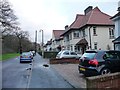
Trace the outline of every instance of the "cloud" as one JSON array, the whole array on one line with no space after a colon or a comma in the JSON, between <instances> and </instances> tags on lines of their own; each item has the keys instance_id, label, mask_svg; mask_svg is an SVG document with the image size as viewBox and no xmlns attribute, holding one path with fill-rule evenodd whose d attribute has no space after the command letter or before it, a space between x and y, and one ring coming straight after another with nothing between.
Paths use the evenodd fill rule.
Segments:
<instances>
[{"instance_id":1,"label":"cloud","mask_svg":"<svg viewBox=\"0 0 120 90\"><path fill-rule=\"evenodd\" d=\"M84 13L84 9L90 5L94 6L95 8L96 4L100 9L102 11L111 15L114 15L117 11L117 3L119 0L85 0L9 0L13 6L14 11L15 9L15 14L17 15L21 24L22 29L24 30L28 30L29 31L31 40L34 41L35 34L35 30L38 30L43 29L44 31L45 42L46 42L52 38L52 30L55 29L59 30L60 29L64 29L64 26L68 24L69 25L74 21L76 14L82 14ZM39 39L38 41L40 41Z\"/></svg>"}]
</instances>

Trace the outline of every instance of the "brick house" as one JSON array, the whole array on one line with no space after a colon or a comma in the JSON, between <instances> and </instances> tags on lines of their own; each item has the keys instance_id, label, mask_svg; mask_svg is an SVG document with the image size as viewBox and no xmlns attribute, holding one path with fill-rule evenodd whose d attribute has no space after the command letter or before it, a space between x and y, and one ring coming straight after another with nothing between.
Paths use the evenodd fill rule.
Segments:
<instances>
[{"instance_id":1,"label":"brick house","mask_svg":"<svg viewBox=\"0 0 120 90\"><path fill-rule=\"evenodd\" d=\"M60 51L64 45L63 38L64 37L60 36L63 32L64 33L65 30L53 30L52 35L52 50L55 51Z\"/></svg>"},{"instance_id":2,"label":"brick house","mask_svg":"<svg viewBox=\"0 0 120 90\"><path fill-rule=\"evenodd\" d=\"M68 27L67 27L65 31L61 36L63 36L64 42L64 47L69 50L75 51L76 52L81 53L83 54L85 50L89 49L92 50L96 50L100 49L105 50L113 49L112 41L114 40L114 23L110 18L112 17L110 16L105 13L101 12L99 8L97 7L96 6L93 10L93 8L94 7L90 6L84 10L84 14L77 14L74 22Z\"/></svg>"}]
</instances>

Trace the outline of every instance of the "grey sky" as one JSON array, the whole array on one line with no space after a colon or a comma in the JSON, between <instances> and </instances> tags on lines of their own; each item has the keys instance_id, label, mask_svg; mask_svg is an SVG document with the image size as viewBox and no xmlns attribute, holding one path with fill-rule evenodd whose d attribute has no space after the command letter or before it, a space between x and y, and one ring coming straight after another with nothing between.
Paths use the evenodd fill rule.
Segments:
<instances>
[{"instance_id":1,"label":"grey sky","mask_svg":"<svg viewBox=\"0 0 120 90\"><path fill-rule=\"evenodd\" d=\"M13 6L12 8L14 9L15 13L19 19L20 25L23 30L25 30L29 31L30 36L30 40L33 41L34 41L35 34L35 30L40 31L38 30L43 29L44 31L44 41L45 43L52 38L52 30L63 30L65 25L70 25L74 20L76 16L76 14L84 14L84 8L85 10L88 6L92 6L94 7L98 6L101 11L108 14L112 16L117 13L118 1L120 0L9 0L9 1ZM39 31L38 36L38 42L41 42L41 34Z\"/></svg>"}]
</instances>

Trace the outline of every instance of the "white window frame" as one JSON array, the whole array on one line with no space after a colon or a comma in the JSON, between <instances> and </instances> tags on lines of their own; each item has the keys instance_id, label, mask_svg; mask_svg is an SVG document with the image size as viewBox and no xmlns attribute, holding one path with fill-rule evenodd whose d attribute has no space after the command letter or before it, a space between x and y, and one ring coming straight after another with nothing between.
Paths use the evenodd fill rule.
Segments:
<instances>
[{"instance_id":1,"label":"white window frame","mask_svg":"<svg viewBox=\"0 0 120 90\"><path fill-rule=\"evenodd\" d=\"M109 28L109 37L110 39L114 39L115 35L114 37L114 28Z\"/></svg>"}]
</instances>

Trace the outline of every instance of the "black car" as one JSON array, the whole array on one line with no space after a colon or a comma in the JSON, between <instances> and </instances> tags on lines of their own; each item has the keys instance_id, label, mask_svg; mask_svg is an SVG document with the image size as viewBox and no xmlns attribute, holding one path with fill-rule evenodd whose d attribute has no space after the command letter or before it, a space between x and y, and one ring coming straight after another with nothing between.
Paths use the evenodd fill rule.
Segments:
<instances>
[{"instance_id":1,"label":"black car","mask_svg":"<svg viewBox=\"0 0 120 90\"><path fill-rule=\"evenodd\" d=\"M82 56L80 59L80 62L78 66L79 73L83 73L86 77L87 76L102 75L111 73L115 72L119 72L120 70L120 51L117 51L112 50L108 51L86 51Z\"/></svg>"}]
</instances>

